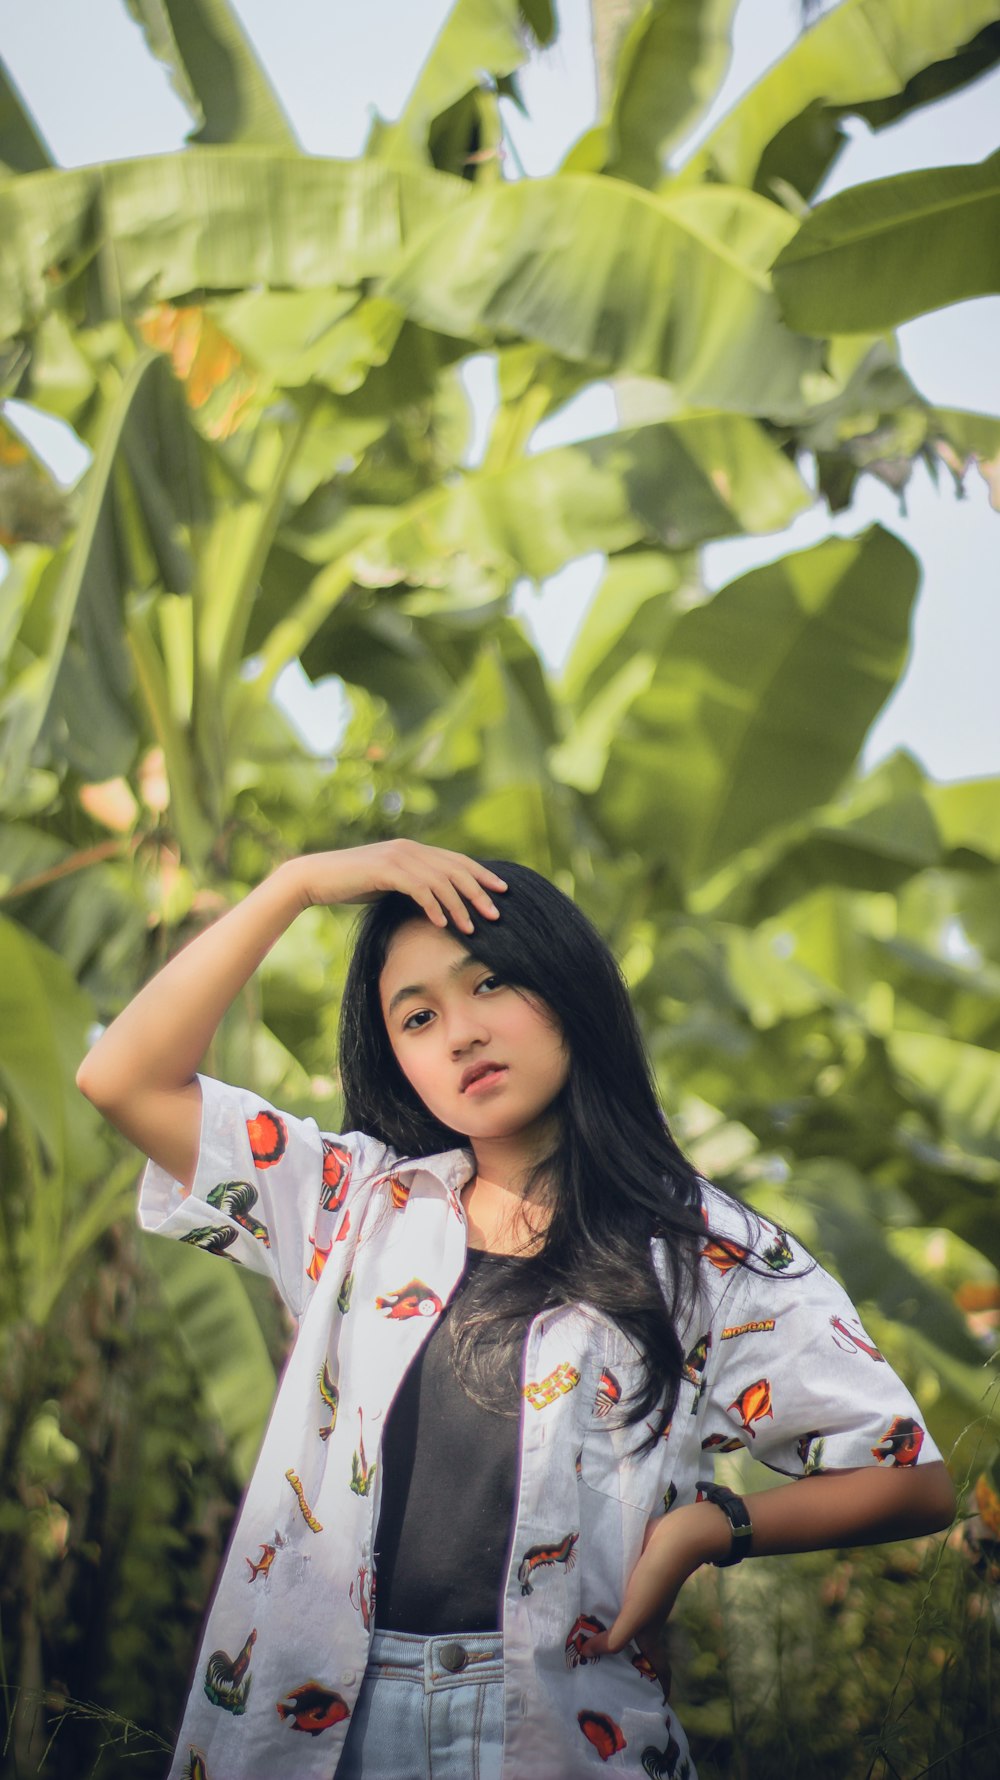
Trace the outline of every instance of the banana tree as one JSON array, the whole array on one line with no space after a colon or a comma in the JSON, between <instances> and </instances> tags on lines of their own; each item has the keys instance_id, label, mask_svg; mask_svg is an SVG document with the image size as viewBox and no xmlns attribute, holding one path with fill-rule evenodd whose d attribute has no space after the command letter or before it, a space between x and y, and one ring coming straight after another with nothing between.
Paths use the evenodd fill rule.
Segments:
<instances>
[{"instance_id":1,"label":"banana tree","mask_svg":"<svg viewBox=\"0 0 1000 1780\"><path fill-rule=\"evenodd\" d=\"M5 1213L15 1266L3 1317L9 1354L35 1356L2 1434L31 1515L31 1453L48 1439L47 1512L72 1494L71 1462L30 1406L65 1397L59 1366L75 1280L100 1273L135 1172L74 1099L71 1073L91 1021L108 1017L164 954L289 851L410 829L453 846L523 857L571 886L614 942L641 1008L666 1103L701 1165L803 1229L866 1305L901 1372L935 1376L941 1436L957 1438L981 1400L983 1348L954 1294L996 1284L998 960L996 786L935 787L905 759L864 780L855 765L867 729L901 673L919 569L901 542L882 530L783 559L705 598L696 551L714 537L777 532L817 498L848 506L858 476L926 456L960 477L973 458L992 475L1000 442L996 418L928 406L903 373L890 329L906 313L988 285L989 168L963 175L975 199L950 214L923 173L808 213L850 115L877 127L969 81L1000 58L995 7L847 0L811 29L693 154L684 143L709 104L726 62L732 0L650 0L600 24L602 115L550 179L505 178L504 105L518 102L517 69L558 31L548 0L458 0L397 121L378 121L357 161L306 157L227 0L129 0L192 115L191 143L177 156L57 170L11 78L0 89L0 373L4 393L66 420L93 455L79 489L59 490L7 412L0 435L0 524L11 556L0 621L5 1019L0 1028ZM319 915L290 933L221 1037L209 1066L335 1123L334 1006L348 923ZM180 1256L151 1297L188 1339L183 1374L226 1431L231 1487L247 1472L284 1338L270 1308L230 1269L205 1304L202 1256ZM513 588L596 550L607 572L563 679L548 674L509 609ZM346 685L349 723L330 760L308 750L272 696L291 663ZM616 389L621 425L609 436L536 451L539 423L598 380ZM485 351L496 362L499 396L482 462L471 467L463 361ZM38 1684L51 1537L21 1572L11 1529L9 1562L34 1625L22 1687ZM933 211L950 230L948 262L913 282L908 245ZM220 1320L239 1332L237 1377L204 1366ZM137 1510L122 1543L147 1583L158 1550ZM22 1766L41 1757L40 1731L19 1723L13 1738ZM74 1690L95 1698L118 1659L108 1630L105 1663ZM858 252L875 268L876 308L859 309ZM62 1436L83 1449L83 1417L63 1414ZM907 1238L935 1227L943 1260ZM150 1476L156 1435L133 1430Z\"/></svg>"}]
</instances>

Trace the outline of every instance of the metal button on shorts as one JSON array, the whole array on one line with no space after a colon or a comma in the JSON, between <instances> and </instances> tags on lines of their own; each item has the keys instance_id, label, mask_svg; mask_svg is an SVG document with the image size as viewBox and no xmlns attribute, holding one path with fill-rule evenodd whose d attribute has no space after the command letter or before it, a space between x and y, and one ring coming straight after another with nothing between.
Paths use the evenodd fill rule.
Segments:
<instances>
[{"instance_id":1,"label":"metal button on shorts","mask_svg":"<svg viewBox=\"0 0 1000 1780\"><path fill-rule=\"evenodd\" d=\"M468 1661L468 1654L464 1647L458 1642L450 1642L441 1646L438 1652L438 1659L443 1667L451 1673L458 1673L465 1667Z\"/></svg>"}]
</instances>

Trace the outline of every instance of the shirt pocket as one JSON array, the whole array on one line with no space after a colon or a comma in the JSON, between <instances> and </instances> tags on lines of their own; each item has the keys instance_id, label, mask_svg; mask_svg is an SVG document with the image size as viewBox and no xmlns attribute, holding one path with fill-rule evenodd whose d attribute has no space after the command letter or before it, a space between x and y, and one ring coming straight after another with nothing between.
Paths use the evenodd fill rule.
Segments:
<instances>
[{"instance_id":1,"label":"shirt pocket","mask_svg":"<svg viewBox=\"0 0 1000 1780\"><path fill-rule=\"evenodd\" d=\"M625 1423L628 1406L642 1380L643 1368L627 1338L617 1329L608 1330L592 1409L585 1429L579 1461L580 1482L586 1487L617 1502L642 1510L648 1515L663 1512L668 1438L659 1437L654 1447L640 1454L637 1450L653 1431L657 1418L655 1410L637 1422ZM690 1413L690 1401L683 1403L683 1412ZM675 1426L680 1403L673 1419Z\"/></svg>"}]
</instances>

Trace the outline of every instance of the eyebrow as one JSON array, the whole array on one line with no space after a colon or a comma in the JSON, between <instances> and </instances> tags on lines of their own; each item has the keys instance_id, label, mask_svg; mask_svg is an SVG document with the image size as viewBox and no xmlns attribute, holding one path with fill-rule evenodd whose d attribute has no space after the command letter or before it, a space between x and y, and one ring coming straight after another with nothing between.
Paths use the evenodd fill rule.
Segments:
<instances>
[{"instance_id":1,"label":"eyebrow","mask_svg":"<svg viewBox=\"0 0 1000 1780\"><path fill-rule=\"evenodd\" d=\"M412 984L399 988L389 1002L387 1013L390 1017L400 1003L411 998L422 998L432 992L424 984ZM452 978L461 974L470 967L482 963L469 953L465 953L448 968L447 975Z\"/></svg>"}]
</instances>

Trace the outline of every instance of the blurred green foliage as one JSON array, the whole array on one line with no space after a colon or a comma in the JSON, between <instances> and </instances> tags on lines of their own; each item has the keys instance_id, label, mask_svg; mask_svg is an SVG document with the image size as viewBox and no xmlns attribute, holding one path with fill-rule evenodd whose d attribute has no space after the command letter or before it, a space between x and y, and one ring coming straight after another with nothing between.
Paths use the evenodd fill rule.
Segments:
<instances>
[{"instance_id":1,"label":"blurred green foliage","mask_svg":"<svg viewBox=\"0 0 1000 1780\"><path fill-rule=\"evenodd\" d=\"M901 541L880 528L790 555L707 596L696 551L709 538L779 530L816 498L844 508L863 473L903 486L914 461L996 477L1000 419L929 407L903 372L891 332L859 333L843 201L807 208L853 114L880 128L1000 60L995 7L842 0L673 173L665 164L709 102L726 62L732 0L595 6L603 115L550 180L504 179L500 98L517 98L517 66L559 27L546 3L456 4L402 115L349 164L304 156L226 0L129 0L194 118L192 145L177 157L60 171L6 78L0 108L0 389L70 424L93 458L78 488L63 491L17 430L17 409L0 416L0 534L10 557L0 605L0 1204L5 1264L0 1286L0 1600L5 1776L159 1773L230 1516L252 1463L289 1333L273 1303L241 1275L187 1251L154 1256L130 1226L136 1161L76 1095L72 1077L88 1037L176 947L290 853L405 834L533 864L578 897L623 961L676 1131L701 1168L797 1230L842 1277L948 1453L981 1542L763 1564L733 1582L698 1578L682 1602L677 1694L704 1776L993 1774L998 1732L988 1683L998 1635L997 1325L1000 1320L1000 783L936 786L904 755L863 776L856 765L868 727L901 675L920 570ZM224 1025L207 1067L338 1126L335 1027L351 914L316 911L296 922ZM937 253L934 172L894 180L865 208L865 283L884 329L905 312L958 299L981 268L991 182ZM607 557L605 576L564 673L550 673L510 609L512 589L592 550ZM326 757L308 748L271 693L294 661L342 688L346 727ZM537 425L598 379L614 387L622 426L611 436L535 452ZM500 392L481 464L471 468L463 360L491 354ZM896 259L898 217L923 231L934 284L912 286ZM813 265L822 267L822 320L802 293Z\"/></svg>"}]
</instances>

